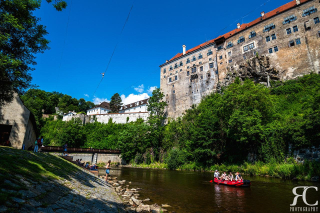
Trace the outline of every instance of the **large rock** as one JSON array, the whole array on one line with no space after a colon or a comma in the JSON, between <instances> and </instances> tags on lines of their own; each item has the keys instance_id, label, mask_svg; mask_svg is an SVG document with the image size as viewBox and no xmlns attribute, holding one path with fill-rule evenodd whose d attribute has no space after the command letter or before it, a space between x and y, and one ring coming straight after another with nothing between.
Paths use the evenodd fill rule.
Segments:
<instances>
[{"instance_id":1,"label":"large rock","mask_svg":"<svg viewBox=\"0 0 320 213\"><path fill-rule=\"evenodd\" d=\"M136 209L136 211L137 213L144 212L150 212L151 210L149 205L144 205L143 204L139 205Z\"/></svg>"},{"instance_id":2,"label":"large rock","mask_svg":"<svg viewBox=\"0 0 320 213\"><path fill-rule=\"evenodd\" d=\"M134 203L135 205L139 206L142 202L142 201L135 198L136 197L131 197L131 199Z\"/></svg>"}]
</instances>

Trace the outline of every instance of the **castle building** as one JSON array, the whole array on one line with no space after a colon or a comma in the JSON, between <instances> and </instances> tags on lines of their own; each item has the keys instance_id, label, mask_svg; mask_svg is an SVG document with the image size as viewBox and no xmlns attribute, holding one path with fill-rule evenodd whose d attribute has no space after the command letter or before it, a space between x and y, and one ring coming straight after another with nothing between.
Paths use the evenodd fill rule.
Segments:
<instances>
[{"instance_id":1,"label":"castle building","mask_svg":"<svg viewBox=\"0 0 320 213\"><path fill-rule=\"evenodd\" d=\"M97 105L94 107L88 110L87 111L87 115L103 114L107 114L111 111L110 106L111 105L107 102L103 102L101 103L98 105Z\"/></svg>"},{"instance_id":2,"label":"castle building","mask_svg":"<svg viewBox=\"0 0 320 213\"><path fill-rule=\"evenodd\" d=\"M183 52L176 55L171 59L160 65L160 87L165 96L165 100L168 104L167 109L168 117L175 118L180 116L194 104L198 104L203 97L215 91L220 84L223 84L227 77L228 71L239 69L240 65L244 63L248 60L259 55L268 57L268 63L277 70L279 71L279 79L283 80L296 78L296 77L313 72L319 73L320 69L320 4L319 0L294 0L282 6L267 13L262 12L260 17L250 23L242 24L237 24L237 28L225 34L197 46L191 49L187 50L185 45L183 45Z\"/></svg>"}]
</instances>

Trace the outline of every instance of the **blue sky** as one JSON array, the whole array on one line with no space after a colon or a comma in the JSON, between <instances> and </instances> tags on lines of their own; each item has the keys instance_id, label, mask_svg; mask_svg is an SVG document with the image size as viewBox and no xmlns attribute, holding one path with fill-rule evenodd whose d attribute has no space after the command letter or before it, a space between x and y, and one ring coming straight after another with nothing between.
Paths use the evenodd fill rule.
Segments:
<instances>
[{"instance_id":1,"label":"blue sky","mask_svg":"<svg viewBox=\"0 0 320 213\"><path fill-rule=\"evenodd\" d=\"M182 51L182 44L187 45L187 50L204 42L210 40L235 28L237 23L247 23L259 17L262 11L268 12L290 1L287 0L278 0L216 1L204 0L192 1L188 0L182 1L173 0L151 1L136 0L125 28L120 38L120 33L134 0L115 1L105 0L66 0L69 7L60 13L43 0L41 8L35 12L36 16L41 18L41 24L45 25L49 34L46 38L51 41L49 45L51 49L42 54L37 54L35 69L32 73L33 79L32 83L38 85L40 89L47 91L56 91L97 103L104 100L109 100L114 93L119 93L122 97L125 104L148 97L152 89L160 86L160 74L159 65L171 58L177 53ZM108 63L115 46L119 40L119 43L104 78L96 92L94 93L101 79L101 73L105 72Z\"/></svg>"}]
</instances>

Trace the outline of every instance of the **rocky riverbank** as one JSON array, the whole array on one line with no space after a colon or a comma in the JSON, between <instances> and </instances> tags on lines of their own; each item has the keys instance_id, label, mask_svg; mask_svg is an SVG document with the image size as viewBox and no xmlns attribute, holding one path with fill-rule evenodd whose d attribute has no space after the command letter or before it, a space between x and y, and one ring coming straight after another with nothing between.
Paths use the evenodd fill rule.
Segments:
<instances>
[{"instance_id":1,"label":"rocky riverbank","mask_svg":"<svg viewBox=\"0 0 320 213\"><path fill-rule=\"evenodd\" d=\"M166 204L159 205L155 203L156 204L146 204L152 202L149 198L141 200L139 199L141 188L133 188L129 189L131 182L128 182L126 185L126 180L117 181L117 177L110 177L108 183L114 187L116 193L120 196L121 196L124 203L126 207L126 211L129 212L135 212L139 213L142 212L149 212L156 213L167 212L167 208L171 207L170 205ZM100 178L102 179L105 177L101 176Z\"/></svg>"},{"instance_id":2,"label":"rocky riverbank","mask_svg":"<svg viewBox=\"0 0 320 213\"><path fill-rule=\"evenodd\" d=\"M2 147L0 147L0 159L1 163L0 168L0 212L39 212L54 213L75 212L79 213L84 212L116 212L126 212L123 202L114 190L112 186L108 185L102 180L89 172L82 169L56 156L44 153L36 153Z\"/></svg>"}]
</instances>

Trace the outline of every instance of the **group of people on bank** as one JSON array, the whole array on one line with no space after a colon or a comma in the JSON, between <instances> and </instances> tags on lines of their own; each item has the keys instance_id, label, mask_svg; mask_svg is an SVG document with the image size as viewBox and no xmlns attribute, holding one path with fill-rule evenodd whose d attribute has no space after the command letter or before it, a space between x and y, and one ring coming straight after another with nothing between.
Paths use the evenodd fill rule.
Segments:
<instances>
[{"instance_id":1,"label":"group of people on bank","mask_svg":"<svg viewBox=\"0 0 320 213\"><path fill-rule=\"evenodd\" d=\"M223 172L221 176L220 175L219 171L217 170L215 170L214 177L220 180L238 181L244 180L242 178L242 177L238 171L237 173L236 171L235 176L234 176L231 171L228 176L226 173L227 172Z\"/></svg>"}]
</instances>

